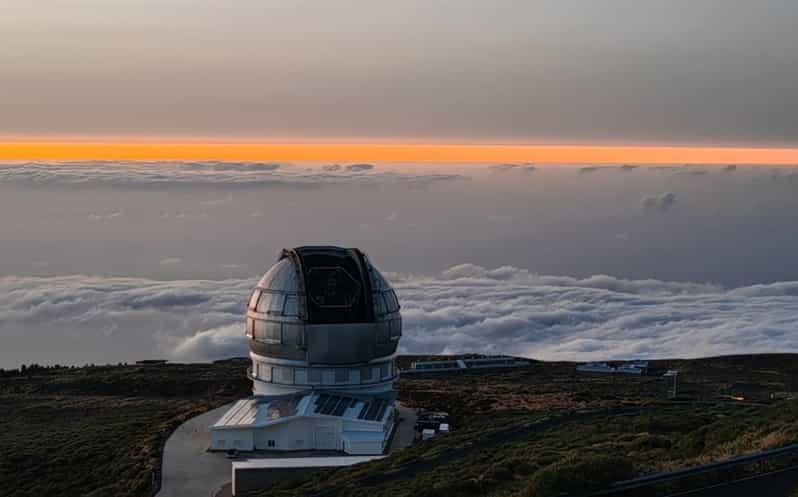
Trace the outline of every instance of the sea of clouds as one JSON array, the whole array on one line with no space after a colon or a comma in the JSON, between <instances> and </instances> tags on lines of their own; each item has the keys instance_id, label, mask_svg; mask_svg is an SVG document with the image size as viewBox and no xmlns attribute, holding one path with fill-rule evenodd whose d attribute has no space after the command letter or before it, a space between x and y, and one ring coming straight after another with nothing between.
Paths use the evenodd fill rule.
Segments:
<instances>
[{"instance_id":1,"label":"sea of clouds","mask_svg":"<svg viewBox=\"0 0 798 497\"><path fill-rule=\"evenodd\" d=\"M402 172L381 170L372 164L328 164L318 168L267 162L224 162L212 161L190 162L183 161L163 162L129 161L82 161L78 162L0 162L0 183L33 186L150 187L209 186L220 187L256 187L280 185L307 186L344 183L372 184L393 182L402 183L423 183L463 179L462 175L430 172Z\"/></svg>"},{"instance_id":2,"label":"sea of clouds","mask_svg":"<svg viewBox=\"0 0 798 497\"><path fill-rule=\"evenodd\" d=\"M798 319L798 282L785 282L728 289L714 285L646 280L629 280L600 275L584 279L539 275L510 266L491 269L465 263L429 276L389 274L401 300L405 327L400 350L406 353L505 353L552 360L590 360L624 358L691 357L739 353L798 351L795 324ZM201 361L247 354L243 321L244 307L255 279L154 281L148 279L78 276L57 277L0 277L0 329L40 338L44 344L57 334L67 334L73 343L107 343L107 354L96 363L130 360L116 344L133 342L154 356L183 361ZM30 362L32 358L18 357L18 362Z\"/></svg>"}]
</instances>

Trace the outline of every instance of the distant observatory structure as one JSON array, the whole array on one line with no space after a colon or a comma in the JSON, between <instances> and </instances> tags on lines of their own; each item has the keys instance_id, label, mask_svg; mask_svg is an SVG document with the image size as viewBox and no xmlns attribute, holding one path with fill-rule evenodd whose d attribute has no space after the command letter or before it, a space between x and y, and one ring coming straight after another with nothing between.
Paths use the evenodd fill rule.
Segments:
<instances>
[{"instance_id":1,"label":"distant observatory structure","mask_svg":"<svg viewBox=\"0 0 798 497\"><path fill-rule=\"evenodd\" d=\"M308 450L328 450L360 455L383 453L394 425L394 383L398 377L395 356L402 328L399 304L395 292L362 251L330 246L306 246L282 251L277 262L260 279L249 300L246 329L252 364L248 374L253 383L253 397L238 401L211 428L211 449L303 451Z\"/></svg>"}]
</instances>

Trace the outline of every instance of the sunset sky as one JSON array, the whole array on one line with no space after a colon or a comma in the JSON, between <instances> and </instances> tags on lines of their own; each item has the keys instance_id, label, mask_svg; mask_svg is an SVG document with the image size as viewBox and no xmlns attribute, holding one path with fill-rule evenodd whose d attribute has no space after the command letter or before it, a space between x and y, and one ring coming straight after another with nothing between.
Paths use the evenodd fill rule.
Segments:
<instances>
[{"instance_id":1,"label":"sunset sky","mask_svg":"<svg viewBox=\"0 0 798 497\"><path fill-rule=\"evenodd\" d=\"M279 144L170 142L129 141L125 142L72 142L24 141L0 143L0 159L15 160L220 160L247 161L271 160L286 161L347 161L439 163L452 162L512 162L616 164L625 163L648 164L715 164L788 165L798 164L798 149L780 148L698 147L556 146L449 144L360 144L304 143Z\"/></svg>"},{"instance_id":2,"label":"sunset sky","mask_svg":"<svg viewBox=\"0 0 798 497\"><path fill-rule=\"evenodd\" d=\"M204 360L245 353L243 317L248 292L284 246L333 244L364 249L395 285L403 306L402 353L474 352L523 354L544 359L591 359L668 357L797 350L798 288L798 1L773 0L0 0L0 368L31 362L98 363L161 357L177 360Z\"/></svg>"},{"instance_id":3,"label":"sunset sky","mask_svg":"<svg viewBox=\"0 0 798 497\"><path fill-rule=\"evenodd\" d=\"M0 7L0 28L5 42L0 50L0 159L150 159L466 161L795 163L798 118L798 33L794 28L798 4L776 0L754 4L745 0L595 1L380 1L176 0L53 0L46 3L8 0ZM689 150L578 148L574 145L605 146L700 147ZM537 145L567 145L562 148L528 148Z\"/></svg>"}]
</instances>

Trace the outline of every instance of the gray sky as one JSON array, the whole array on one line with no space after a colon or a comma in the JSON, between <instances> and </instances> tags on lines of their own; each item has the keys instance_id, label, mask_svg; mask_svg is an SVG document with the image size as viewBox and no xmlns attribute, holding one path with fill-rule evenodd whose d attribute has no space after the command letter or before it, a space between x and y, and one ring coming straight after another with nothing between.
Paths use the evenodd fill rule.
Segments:
<instances>
[{"instance_id":1,"label":"gray sky","mask_svg":"<svg viewBox=\"0 0 798 497\"><path fill-rule=\"evenodd\" d=\"M612 142L754 144L794 145L798 132L798 32L794 27L798 3L786 0L651 0L563 1L503 0L307 1L253 0L4 0L0 6L0 135L30 136L59 135L211 136L228 138L389 140L471 140L485 142Z\"/></svg>"}]
</instances>

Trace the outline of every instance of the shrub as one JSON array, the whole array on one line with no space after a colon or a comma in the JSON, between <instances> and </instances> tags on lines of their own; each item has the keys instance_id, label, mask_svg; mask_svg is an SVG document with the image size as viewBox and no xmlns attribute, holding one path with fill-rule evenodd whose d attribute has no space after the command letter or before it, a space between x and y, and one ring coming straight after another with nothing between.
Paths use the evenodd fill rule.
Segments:
<instances>
[{"instance_id":1,"label":"shrub","mask_svg":"<svg viewBox=\"0 0 798 497\"><path fill-rule=\"evenodd\" d=\"M496 482L489 479L470 478L448 481L436 484L429 495L439 497L460 497L485 495L489 489L495 486Z\"/></svg>"},{"instance_id":2,"label":"shrub","mask_svg":"<svg viewBox=\"0 0 798 497\"><path fill-rule=\"evenodd\" d=\"M490 479L498 481L509 481L513 479L513 471L508 467L504 464L497 464L488 469L484 477Z\"/></svg>"},{"instance_id":3,"label":"shrub","mask_svg":"<svg viewBox=\"0 0 798 497\"><path fill-rule=\"evenodd\" d=\"M631 448L641 451L646 451L654 449L667 449L671 448L672 444L671 440L666 437L658 435L651 435L643 437L636 440L631 444Z\"/></svg>"},{"instance_id":4,"label":"shrub","mask_svg":"<svg viewBox=\"0 0 798 497\"><path fill-rule=\"evenodd\" d=\"M533 474L536 470L540 468L540 465L521 458L511 458L503 464L514 474L525 476Z\"/></svg>"},{"instance_id":5,"label":"shrub","mask_svg":"<svg viewBox=\"0 0 798 497\"><path fill-rule=\"evenodd\" d=\"M553 497L564 493L575 494L593 491L608 487L615 482L632 478L636 475L636 470L630 461L624 458L596 455L571 457L546 467L535 473L526 489L525 496L530 497Z\"/></svg>"},{"instance_id":6,"label":"shrub","mask_svg":"<svg viewBox=\"0 0 798 497\"><path fill-rule=\"evenodd\" d=\"M687 434L678 439L678 440L671 449L673 454L678 457L693 457L699 455L704 449L706 444L705 441L706 435L708 430L707 427L702 427Z\"/></svg>"}]
</instances>

